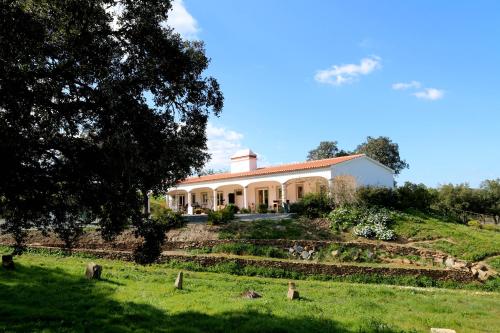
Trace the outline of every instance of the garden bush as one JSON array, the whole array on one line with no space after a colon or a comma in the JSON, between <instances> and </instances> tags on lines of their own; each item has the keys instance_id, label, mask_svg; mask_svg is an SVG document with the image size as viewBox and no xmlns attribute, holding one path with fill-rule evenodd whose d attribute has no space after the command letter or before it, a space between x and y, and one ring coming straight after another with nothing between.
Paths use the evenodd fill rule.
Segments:
<instances>
[{"instance_id":1,"label":"garden bush","mask_svg":"<svg viewBox=\"0 0 500 333\"><path fill-rule=\"evenodd\" d=\"M233 204L228 204L226 207L226 209L230 211L233 215L238 213L239 209L240 211L239 207Z\"/></svg>"},{"instance_id":2,"label":"garden bush","mask_svg":"<svg viewBox=\"0 0 500 333\"><path fill-rule=\"evenodd\" d=\"M355 207L341 207L335 209L327 216L331 223L331 228L338 232L347 230L360 223L365 213L363 209Z\"/></svg>"},{"instance_id":3,"label":"garden bush","mask_svg":"<svg viewBox=\"0 0 500 333\"><path fill-rule=\"evenodd\" d=\"M393 240L396 236L394 231L390 229L393 219L392 212L385 209L354 207L344 207L333 210L328 216L331 223L331 227L335 232L345 231L351 228L354 235L371 239L388 240Z\"/></svg>"},{"instance_id":4,"label":"garden bush","mask_svg":"<svg viewBox=\"0 0 500 333\"><path fill-rule=\"evenodd\" d=\"M227 207L224 208L217 211L210 211L208 214L208 224L213 225L218 225L227 223L234 219L234 215L233 210L234 209Z\"/></svg>"},{"instance_id":5,"label":"garden bush","mask_svg":"<svg viewBox=\"0 0 500 333\"><path fill-rule=\"evenodd\" d=\"M154 210L152 210L151 215L151 219L161 224L165 225L165 227L169 229L172 228L182 228L185 224L185 220L182 213L172 211L171 209L159 206Z\"/></svg>"},{"instance_id":6,"label":"garden bush","mask_svg":"<svg viewBox=\"0 0 500 333\"><path fill-rule=\"evenodd\" d=\"M300 216L304 216L310 218L316 218L325 216L332 210L333 206L331 201L327 194L323 193L308 193L299 201L290 205L290 212L296 214Z\"/></svg>"},{"instance_id":7,"label":"garden bush","mask_svg":"<svg viewBox=\"0 0 500 333\"><path fill-rule=\"evenodd\" d=\"M393 190L389 188L381 187L374 187L369 186L365 187L360 187L357 191L357 196L359 204L364 206L371 207L375 206L379 207L396 208L397 206L397 193Z\"/></svg>"},{"instance_id":8,"label":"garden bush","mask_svg":"<svg viewBox=\"0 0 500 333\"><path fill-rule=\"evenodd\" d=\"M268 206L265 204L260 204L258 207L257 212L263 214L267 213L268 211Z\"/></svg>"}]
</instances>

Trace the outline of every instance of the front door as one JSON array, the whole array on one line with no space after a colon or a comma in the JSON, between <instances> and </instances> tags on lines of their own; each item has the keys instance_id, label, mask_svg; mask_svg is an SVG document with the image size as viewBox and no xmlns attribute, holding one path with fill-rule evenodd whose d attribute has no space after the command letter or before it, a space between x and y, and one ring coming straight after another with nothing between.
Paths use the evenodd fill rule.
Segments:
<instances>
[{"instance_id":1,"label":"front door","mask_svg":"<svg viewBox=\"0 0 500 333\"><path fill-rule=\"evenodd\" d=\"M228 203L231 204L235 204L235 194L233 193L228 193Z\"/></svg>"},{"instance_id":2,"label":"front door","mask_svg":"<svg viewBox=\"0 0 500 333\"><path fill-rule=\"evenodd\" d=\"M184 210L185 202L186 204L185 196L186 195L179 195L177 196L178 210L182 211Z\"/></svg>"},{"instance_id":3,"label":"front door","mask_svg":"<svg viewBox=\"0 0 500 333\"><path fill-rule=\"evenodd\" d=\"M257 197L258 205L264 205L268 206L269 204L269 196L268 189L258 189L257 192Z\"/></svg>"}]
</instances>

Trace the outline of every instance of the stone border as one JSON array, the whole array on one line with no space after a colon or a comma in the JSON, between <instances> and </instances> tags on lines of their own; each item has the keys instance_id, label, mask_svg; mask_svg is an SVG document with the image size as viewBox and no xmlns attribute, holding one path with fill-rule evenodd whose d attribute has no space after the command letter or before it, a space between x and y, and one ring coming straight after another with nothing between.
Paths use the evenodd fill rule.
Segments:
<instances>
[{"instance_id":1,"label":"stone border","mask_svg":"<svg viewBox=\"0 0 500 333\"><path fill-rule=\"evenodd\" d=\"M376 267L361 266L344 264L325 264L305 262L296 262L272 260L262 260L242 258L221 257L197 255L167 254L163 253L156 263L163 263L171 261L188 262L196 263L204 267L209 267L223 263L233 263L241 267L250 266L279 269L302 273L306 275L322 275L343 277L355 275L364 275L375 274L388 277L405 276L410 276L417 277L422 276L429 277L435 280L444 281L450 280L462 283L468 283L477 281L471 272L459 270L447 270L416 268ZM85 249L74 249L72 252L92 255L101 258L128 261L133 261L133 253L130 251L120 251ZM61 247L33 246L28 247L35 249L42 249L50 251L60 251Z\"/></svg>"}]
</instances>

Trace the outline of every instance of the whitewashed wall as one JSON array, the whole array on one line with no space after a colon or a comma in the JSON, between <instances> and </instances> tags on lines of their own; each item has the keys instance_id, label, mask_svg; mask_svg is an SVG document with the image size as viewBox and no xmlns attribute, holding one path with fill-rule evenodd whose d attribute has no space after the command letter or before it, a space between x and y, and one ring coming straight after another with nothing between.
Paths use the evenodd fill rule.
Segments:
<instances>
[{"instance_id":1,"label":"whitewashed wall","mask_svg":"<svg viewBox=\"0 0 500 333\"><path fill-rule=\"evenodd\" d=\"M394 178L392 170L373 160L367 157L363 157L351 160L350 160L340 164L332 166L332 178L343 175L349 175L355 177L358 186L376 186L392 188L394 187Z\"/></svg>"}]
</instances>

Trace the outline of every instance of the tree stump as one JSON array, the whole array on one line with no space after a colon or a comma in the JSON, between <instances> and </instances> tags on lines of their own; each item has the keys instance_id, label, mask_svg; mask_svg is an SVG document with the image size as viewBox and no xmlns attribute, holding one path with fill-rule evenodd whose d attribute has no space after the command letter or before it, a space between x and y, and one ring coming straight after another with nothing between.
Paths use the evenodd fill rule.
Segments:
<instances>
[{"instance_id":1,"label":"tree stump","mask_svg":"<svg viewBox=\"0 0 500 333\"><path fill-rule=\"evenodd\" d=\"M13 270L15 267L12 255L2 255L2 266L3 268Z\"/></svg>"},{"instance_id":2,"label":"tree stump","mask_svg":"<svg viewBox=\"0 0 500 333\"><path fill-rule=\"evenodd\" d=\"M299 293L295 288L295 283L291 281L289 281L288 288L287 298L291 300L298 299L299 297Z\"/></svg>"},{"instance_id":3,"label":"tree stump","mask_svg":"<svg viewBox=\"0 0 500 333\"><path fill-rule=\"evenodd\" d=\"M87 265L85 274L88 279L100 279L101 277L102 270L102 266L96 264L92 262Z\"/></svg>"},{"instance_id":4,"label":"tree stump","mask_svg":"<svg viewBox=\"0 0 500 333\"><path fill-rule=\"evenodd\" d=\"M183 272L179 272L177 277L175 281L175 288L182 290L183 288Z\"/></svg>"}]
</instances>

